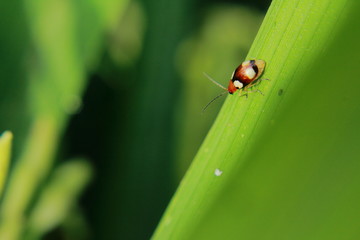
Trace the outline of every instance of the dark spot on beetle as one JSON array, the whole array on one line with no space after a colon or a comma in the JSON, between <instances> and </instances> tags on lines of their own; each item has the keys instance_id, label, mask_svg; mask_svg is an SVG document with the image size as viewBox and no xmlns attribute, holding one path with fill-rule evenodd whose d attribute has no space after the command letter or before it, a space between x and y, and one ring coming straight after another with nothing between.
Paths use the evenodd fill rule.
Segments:
<instances>
[{"instance_id":1,"label":"dark spot on beetle","mask_svg":"<svg viewBox=\"0 0 360 240\"><path fill-rule=\"evenodd\" d=\"M281 96L283 94L284 90L283 89L279 89L278 94L278 96Z\"/></svg>"},{"instance_id":2,"label":"dark spot on beetle","mask_svg":"<svg viewBox=\"0 0 360 240\"><path fill-rule=\"evenodd\" d=\"M256 74L257 75L259 71L257 65L253 65L252 67Z\"/></svg>"}]
</instances>

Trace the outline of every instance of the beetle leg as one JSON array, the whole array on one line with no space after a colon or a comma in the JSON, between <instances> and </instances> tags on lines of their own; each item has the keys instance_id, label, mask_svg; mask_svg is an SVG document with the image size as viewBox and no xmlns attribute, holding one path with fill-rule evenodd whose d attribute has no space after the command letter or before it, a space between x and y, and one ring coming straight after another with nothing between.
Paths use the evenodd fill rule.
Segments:
<instances>
[{"instance_id":1,"label":"beetle leg","mask_svg":"<svg viewBox=\"0 0 360 240\"><path fill-rule=\"evenodd\" d=\"M247 99L248 97L248 95L247 90L243 89L240 89L239 91L239 95L238 93L239 97L246 96ZM244 92L246 93L243 93Z\"/></svg>"},{"instance_id":2,"label":"beetle leg","mask_svg":"<svg viewBox=\"0 0 360 240\"><path fill-rule=\"evenodd\" d=\"M246 91L251 93L255 92L259 92L261 95L266 96L262 93L263 92L258 89L253 89L255 90Z\"/></svg>"}]
</instances>

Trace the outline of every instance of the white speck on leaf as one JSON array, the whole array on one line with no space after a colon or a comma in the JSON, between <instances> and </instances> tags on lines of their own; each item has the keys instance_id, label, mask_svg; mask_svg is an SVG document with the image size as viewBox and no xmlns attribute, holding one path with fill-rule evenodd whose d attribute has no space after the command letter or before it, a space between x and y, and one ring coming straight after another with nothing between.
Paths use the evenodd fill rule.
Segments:
<instances>
[{"instance_id":1,"label":"white speck on leaf","mask_svg":"<svg viewBox=\"0 0 360 240\"><path fill-rule=\"evenodd\" d=\"M221 176L223 172L219 169L215 169L214 175L215 174L217 176Z\"/></svg>"}]
</instances>

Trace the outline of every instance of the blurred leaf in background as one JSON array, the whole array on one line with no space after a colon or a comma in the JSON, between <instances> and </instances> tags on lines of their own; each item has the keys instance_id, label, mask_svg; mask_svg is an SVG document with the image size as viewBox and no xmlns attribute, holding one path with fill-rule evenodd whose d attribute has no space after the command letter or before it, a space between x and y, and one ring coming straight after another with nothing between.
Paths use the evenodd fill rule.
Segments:
<instances>
[{"instance_id":1,"label":"blurred leaf in background","mask_svg":"<svg viewBox=\"0 0 360 240\"><path fill-rule=\"evenodd\" d=\"M30 216L29 217L29 226L26 234L28 239L38 239L62 223L73 209L76 209L74 203L78 197L85 185L88 183L91 176L91 168L88 162L81 160L72 160L57 167L51 177L42 191L42 193L34 207ZM81 232L81 228L76 231Z\"/></svg>"},{"instance_id":2,"label":"blurred leaf in background","mask_svg":"<svg viewBox=\"0 0 360 240\"><path fill-rule=\"evenodd\" d=\"M1 116L0 121L1 131L10 129L16 135L13 154L13 158L17 158L21 151L21 147L24 143L29 123L29 115L26 93L28 84L26 78L27 76L25 70L26 62L25 55L27 54L29 46L29 36L22 1L0 1L0 7L1 11L0 18L0 32L0 87L1 91L0 98L0 108Z\"/></svg>"},{"instance_id":3,"label":"blurred leaf in background","mask_svg":"<svg viewBox=\"0 0 360 240\"><path fill-rule=\"evenodd\" d=\"M12 133L7 131L3 133L0 137L0 197L2 196L4 187L8 172L8 168L9 166L11 153L12 141L13 136Z\"/></svg>"},{"instance_id":4,"label":"blurred leaf in background","mask_svg":"<svg viewBox=\"0 0 360 240\"><path fill-rule=\"evenodd\" d=\"M5 67L0 74L2 82L7 93L18 93L9 95L2 95L2 103L4 107L3 115L9 118L2 118L2 129L14 129L14 133L19 135L19 140L16 144L14 156L15 158L0 209L0 239L21 239L25 236L31 238L24 231L28 226L27 217L31 215L32 205L38 199L42 199L43 192L41 188L45 180L51 176L53 164L56 157L63 132L66 127L69 116L79 109L87 72L97 59L104 32L108 30L122 11L127 1L108 1L105 5L98 2L50 0L51 1L16 1L9 3L2 3L9 14L2 15L13 29L1 31L5 36L3 41L4 53L1 58ZM62 204L71 206L77 199L69 194ZM78 196L88 180L85 176L73 196ZM77 169L80 177L82 171L88 171L89 165L84 164ZM50 216L61 208L54 207L47 210ZM36 206L36 211L41 212L41 208L47 208L40 200L40 205ZM24 126L28 127L25 131Z\"/></svg>"},{"instance_id":5,"label":"blurred leaf in background","mask_svg":"<svg viewBox=\"0 0 360 240\"><path fill-rule=\"evenodd\" d=\"M107 98L109 111L104 112L99 109L103 117L105 125L113 123L109 129L104 129L110 137L104 154L95 162L101 180L94 185L93 194L89 196L96 205L105 207L90 210L91 217L97 227L97 237L103 239L111 239L115 236L133 239L145 239L150 237L168 202L174 187L173 174L174 155L173 151L174 147L174 105L180 90L179 79L175 71L174 62L177 48L182 36L187 30L191 19L186 13L191 10L191 1L178 1L140 1L140 11L132 8L134 16L127 16L126 20L136 20L129 22L124 22L119 26L126 26L128 30L119 29L120 33L125 34L133 29L140 31L139 35L133 34L135 41L140 36L144 36L141 54L134 64L125 63L119 71L115 65L124 62L124 56L120 55L112 42L108 51L117 51L112 53L106 52L104 63L100 68L100 74L94 75L93 87L97 89L103 89L103 96ZM109 85L105 86L99 81L109 77L118 81L119 77L110 71L122 74L123 82L114 86L127 86L126 90L113 88ZM135 17L145 11L145 34L141 32L143 28L132 24L141 24L143 16ZM119 37L111 40L117 40L126 47L124 40L129 36L113 35ZM132 54L129 48L121 54L136 55L136 50ZM112 68L111 63L113 59L117 61ZM130 47L136 46L137 42L131 43ZM105 80L111 84L115 80ZM89 111L90 116L95 116ZM95 151L95 155L101 154Z\"/></svg>"},{"instance_id":6,"label":"blurred leaf in background","mask_svg":"<svg viewBox=\"0 0 360 240\"><path fill-rule=\"evenodd\" d=\"M138 60L142 51L145 31L146 27L146 20L143 5L138 1L131 1L126 10L121 20L116 24L114 29L109 33L109 37L107 42L108 46L108 54L110 55L110 59L121 69L134 67ZM110 79L108 80L113 80L119 83L118 79Z\"/></svg>"}]
</instances>

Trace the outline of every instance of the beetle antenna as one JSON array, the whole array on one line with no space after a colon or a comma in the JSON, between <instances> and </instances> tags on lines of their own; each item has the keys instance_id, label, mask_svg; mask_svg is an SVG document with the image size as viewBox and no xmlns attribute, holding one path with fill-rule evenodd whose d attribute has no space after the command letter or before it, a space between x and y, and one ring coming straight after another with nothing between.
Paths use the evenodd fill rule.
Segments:
<instances>
[{"instance_id":1,"label":"beetle antenna","mask_svg":"<svg viewBox=\"0 0 360 240\"><path fill-rule=\"evenodd\" d=\"M203 73L208 79L221 88L227 90L227 88L226 88L222 85L213 79L207 74L204 72Z\"/></svg>"},{"instance_id":2,"label":"beetle antenna","mask_svg":"<svg viewBox=\"0 0 360 240\"><path fill-rule=\"evenodd\" d=\"M203 109L202 112L203 114L204 112L208 107L210 104L223 95L229 91L224 91L226 92L223 92L215 97L207 104L206 105Z\"/></svg>"}]
</instances>

